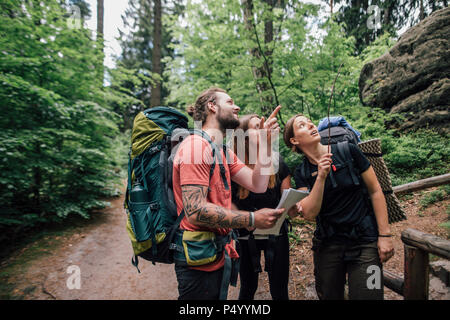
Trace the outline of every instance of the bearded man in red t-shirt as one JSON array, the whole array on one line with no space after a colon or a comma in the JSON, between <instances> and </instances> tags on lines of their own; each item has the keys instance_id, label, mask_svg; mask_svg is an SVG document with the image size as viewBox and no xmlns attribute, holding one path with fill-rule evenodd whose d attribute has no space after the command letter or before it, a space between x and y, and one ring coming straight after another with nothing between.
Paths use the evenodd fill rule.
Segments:
<instances>
[{"instance_id":1,"label":"bearded man in red t-shirt","mask_svg":"<svg viewBox=\"0 0 450 320\"><path fill-rule=\"evenodd\" d=\"M275 115L281 107L277 107L273 114L265 121L262 117L259 139L267 138L267 143L262 143L253 170L245 165L230 148L226 149L219 147L215 150L222 155L224 172L221 172L219 162L214 167L214 171L210 174L213 161L211 144L203 137L195 134L186 137L177 149L173 163L173 188L178 216L184 209L184 217L180 224L180 229L203 239L197 232L213 232L218 238L228 236L233 228L272 228L285 209L262 209L254 212L231 210L231 180L255 193L262 193L266 191L270 175L261 171L272 166L270 154L272 137L280 131ZM178 281L179 299L226 299L230 275L224 265L239 258L232 240L224 245L224 250L220 251L214 261L194 266L175 263L175 269ZM221 146L227 129L235 129L239 124L238 113L240 109L226 92L219 88L210 88L202 93L188 111L195 121L201 122L202 134L206 134L217 146ZM184 249L189 250L188 246L183 242ZM262 155L266 156L263 160Z\"/></svg>"}]
</instances>

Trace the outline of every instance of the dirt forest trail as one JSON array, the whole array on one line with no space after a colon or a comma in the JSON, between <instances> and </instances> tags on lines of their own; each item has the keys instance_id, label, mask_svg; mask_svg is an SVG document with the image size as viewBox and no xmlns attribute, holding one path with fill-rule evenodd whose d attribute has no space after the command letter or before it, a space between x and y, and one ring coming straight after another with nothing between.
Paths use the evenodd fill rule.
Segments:
<instances>
[{"instance_id":1,"label":"dirt forest trail","mask_svg":"<svg viewBox=\"0 0 450 320\"><path fill-rule=\"evenodd\" d=\"M80 232L67 237L63 237L55 250L49 255L45 255L28 262L23 274L18 272L10 277L9 282L13 283L14 289L13 294L27 300L43 299L72 300L113 300L118 299L129 300L174 300L178 298L177 282L173 265L158 264L154 265L147 261L141 259L139 265L140 273L131 265L132 249L125 227L126 223L126 217L123 207L123 196L110 200L111 206L95 213L95 222L89 222ZM80 289L68 289L67 282L72 273L68 273L69 266L75 266L79 267L81 279ZM262 290L265 285L260 285L256 299L267 299L271 298ZM237 299L238 289L230 286L228 299Z\"/></svg>"}]
</instances>

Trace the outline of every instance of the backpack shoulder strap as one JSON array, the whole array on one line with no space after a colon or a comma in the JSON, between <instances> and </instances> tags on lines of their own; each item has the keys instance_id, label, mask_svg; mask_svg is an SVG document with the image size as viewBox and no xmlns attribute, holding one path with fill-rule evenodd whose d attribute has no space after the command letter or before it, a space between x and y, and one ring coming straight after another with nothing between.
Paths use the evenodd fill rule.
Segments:
<instances>
[{"instance_id":1,"label":"backpack shoulder strap","mask_svg":"<svg viewBox=\"0 0 450 320\"><path fill-rule=\"evenodd\" d=\"M215 168L216 162L216 158L219 165L221 177L224 184L226 190L229 190L229 186L226 178L225 169L224 165L222 160L223 160L221 155L220 150L217 145L211 139L207 133L202 130L195 129L191 130L192 133L200 136L206 140L207 140L210 145L212 149L212 153L213 163L211 164L210 171L210 180L212 176ZM226 145L223 146L224 150L226 156Z\"/></svg>"},{"instance_id":2,"label":"backpack shoulder strap","mask_svg":"<svg viewBox=\"0 0 450 320\"><path fill-rule=\"evenodd\" d=\"M309 165L307 161L306 156L302 164L301 165L301 174L306 181L308 185L308 189L311 190L312 188L310 181L311 175Z\"/></svg>"},{"instance_id":3,"label":"backpack shoulder strap","mask_svg":"<svg viewBox=\"0 0 450 320\"><path fill-rule=\"evenodd\" d=\"M226 173L225 169L224 164L228 165L227 156L228 158L228 152L226 144L223 144L222 146L224 154L225 157L223 158L224 162L224 163L223 164L220 160L219 162L220 172L222 180L224 184L225 190L229 190L229 187L228 182L226 178Z\"/></svg>"},{"instance_id":4,"label":"backpack shoulder strap","mask_svg":"<svg viewBox=\"0 0 450 320\"><path fill-rule=\"evenodd\" d=\"M216 153L218 157L219 161L220 174L225 188L227 190L229 190L229 187L228 182L226 178L226 174L225 165L227 165L227 147L224 143L222 146L222 149L224 153L224 157L223 159L219 148L216 144L213 145L215 145L217 149Z\"/></svg>"},{"instance_id":5,"label":"backpack shoulder strap","mask_svg":"<svg viewBox=\"0 0 450 320\"><path fill-rule=\"evenodd\" d=\"M356 186L360 184L359 182L358 175L354 166L353 159L352 155L351 154L348 141L344 141L337 143L337 146L338 152L347 164L349 168L351 177L353 182Z\"/></svg>"}]
</instances>

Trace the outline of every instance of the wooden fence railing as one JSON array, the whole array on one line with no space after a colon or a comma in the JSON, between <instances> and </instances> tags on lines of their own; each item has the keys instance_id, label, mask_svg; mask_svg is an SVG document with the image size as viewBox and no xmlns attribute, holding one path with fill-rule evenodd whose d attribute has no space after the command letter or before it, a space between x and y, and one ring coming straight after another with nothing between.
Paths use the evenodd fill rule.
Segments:
<instances>
[{"instance_id":1,"label":"wooden fence railing","mask_svg":"<svg viewBox=\"0 0 450 320\"><path fill-rule=\"evenodd\" d=\"M420 190L426 188L437 186L450 183L450 173L449 173L442 175L428 178L409 183L393 187L393 190L396 195L415 191Z\"/></svg>"},{"instance_id":2,"label":"wooden fence railing","mask_svg":"<svg viewBox=\"0 0 450 320\"><path fill-rule=\"evenodd\" d=\"M405 300L428 300L429 288L429 253L446 259L450 259L450 241L441 238L434 235L425 233L414 229L407 229L402 232L401 237L405 247L404 254L404 278L387 270L383 270L384 280L384 285L395 292L403 296Z\"/></svg>"},{"instance_id":3,"label":"wooden fence railing","mask_svg":"<svg viewBox=\"0 0 450 320\"><path fill-rule=\"evenodd\" d=\"M443 258L450 259L450 241L438 237L434 235L425 233L414 229L407 229L402 232L401 237L404 244L404 276L400 276L388 270L383 270L384 281L384 285L395 292L403 296L407 300L427 300L429 292L429 255L430 253ZM450 183L450 173L421 180L406 184L394 187L393 190L396 194L406 193L432 187Z\"/></svg>"}]
</instances>

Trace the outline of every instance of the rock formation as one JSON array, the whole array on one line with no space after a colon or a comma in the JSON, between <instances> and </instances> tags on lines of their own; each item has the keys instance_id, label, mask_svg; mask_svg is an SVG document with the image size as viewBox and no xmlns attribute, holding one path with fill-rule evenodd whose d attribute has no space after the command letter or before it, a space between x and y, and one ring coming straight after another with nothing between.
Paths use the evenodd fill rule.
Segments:
<instances>
[{"instance_id":1,"label":"rock formation","mask_svg":"<svg viewBox=\"0 0 450 320\"><path fill-rule=\"evenodd\" d=\"M361 102L365 105L382 108L393 113L399 113L405 116L405 121L390 124L402 130L410 130L427 127L435 128L444 133L450 133L450 47L449 43L450 35L450 6L434 13L404 33L393 48L382 56L368 63L362 68L359 81L359 92Z\"/></svg>"}]
</instances>

